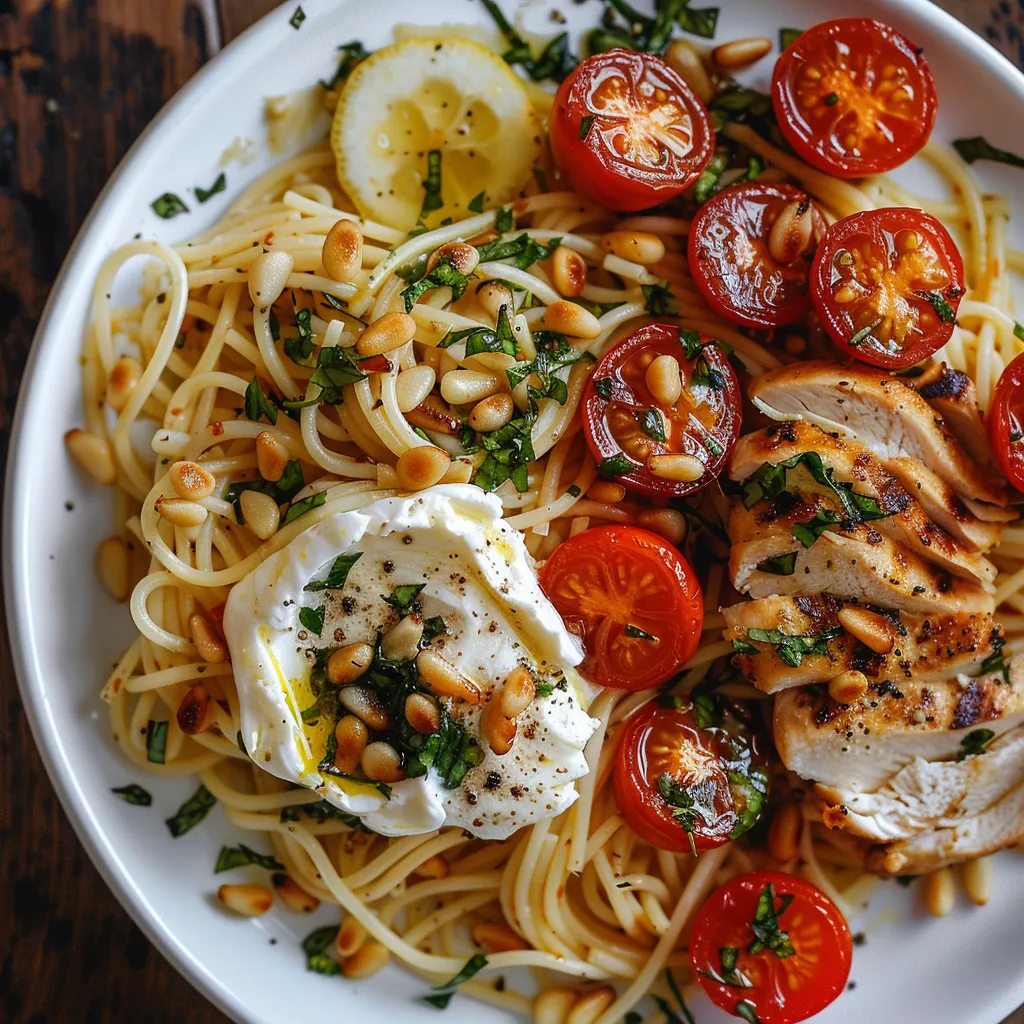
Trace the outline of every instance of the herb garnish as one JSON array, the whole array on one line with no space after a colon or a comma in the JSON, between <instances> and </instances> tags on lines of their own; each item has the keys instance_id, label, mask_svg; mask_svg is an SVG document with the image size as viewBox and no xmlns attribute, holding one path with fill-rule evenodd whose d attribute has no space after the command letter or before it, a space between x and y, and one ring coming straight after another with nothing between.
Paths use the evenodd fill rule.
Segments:
<instances>
[{"instance_id":1,"label":"herb garnish","mask_svg":"<svg viewBox=\"0 0 1024 1024\"><path fill-rule=\"evenodd\" d=\"M719 180L726 169L728 161L727 155L722 152L716 152L711 159L699 177L694 187L694 200L698 205L702 204L716 192Z\"/></svg>"},{"instance_id":2,"label":"herb garnish","mask_svg":"<svg viewBox=\"0 0 1024 1024\"><path fill-rule=\"evenodd\" d=\"M320 347L317 358L317 368L309 379L309 383L317 386L319 390L315 397L305 399L285 400L282 404L285 409L292 410L323 404L336 405L341 403L345 386L365 380L367 376L359 370L344 348L334 347Z\"/></svg>"},{"instance_id":3,"label":"herb garnish","mask_svg":"<svg viewBox=\"0 0 1024 1024\"><path fill-rule=\"evenodd\" d=\"M484 208L485 192L482 191L472 198L467 205L468 212L482 213Z\"/></svg>"},{"instance_id":4,"label":"herb garnish","mask_svg":"<svg viewBox=\"0 0 1024 1024\"><path fill-rule=\"evenodd\" d=\"M532 427L536 417L532 410L514 419L499 429L479 435L479 443L488 454L475 474L474 483L487 491L494 490L507 480L511 479L517 491L521 494L528 489L529 475L528 465L536 459L532 441Z\"/></svg>"},{"instance_id":5,"label":"herb garnish","mask_svg":"<svg viewBox=\"0 0 1024 1024\"><path fill-rule=\"evenodd\" d=\"M401 619L408 616L412 610L417 598L424 588L426 584L409 584L396 586L389 597L384 598L385 603L392 607Z\"/></svg>"},{"instance_id":6,"label":"herb garnish","mask_svg":"<svg viewBox=\"0 0 1024 1024\"><path fill-rule=\"evenodd\" d=\"M478 251L480 263L501 261L512 258L512 265L524 271L534 264L550 257L561 242L561 237L553 238L546 244L533 239L524 231L514 239L504 239L500 238L476 247Z\"/></svg>"},{"instance_id":7,"label":"herb garnish","mask_svg":"<svg viewBox=\"0 0 1024 1024\"><path fill-rule=\"evenodd\" d=\"M607 457L603 459L599 467L599 474L602 479L611 479L628 474L636 468L635 464L625 455L621 453L614 456Z\"/></svg>"},{"instance_id":8,"label":"herb garnish","mask_svg":"<svg viewBox=\"0 0 1024 1024\"><path fill-rule=\"evenodd\" d=\"M312 509L323 506L326 502L326 491L319 491L290 505L282 520L282 525L286 525Z\"/></svg>"},{"instance_id":9,"label":"herb garnish","mask_svg":"<svg viewBox=\"0 0 1024 1024\"><path fill-rule=\"evenodd\" d=\"M763 572L774 575L785 576L793 575L798 552L791 552L786 554L768 558L757 565L757 570Z\"/></svg>"},{"instance_id":10,"label":"herb garnish","mask_svg":"<svg viewBox=\"0 0 1024 1024\"><path fill-rule=\"evenodd\" d=\"M481 970L487 966L488 960L483 954L476 954L470 958L459 972L447 982L434 987L434 993L423 997L425 1001L439 1009L445 1009L459 986L473 977Z\"/></svg>"},{"instance_id":11,"label":"herb garnish","mask_svg":"<svg viewBox=\"0 0 1024 1024\"><path fill-rule=\"evenodd\" d=\"M422 184L425 193L420 216L422 220L427 214L443 207L444 203L441 194L441 151L435 149L427 152L427 174Z\"/></svg>"},{"instance_id":12,"label":"herb garnish","mask_svg":"<svg viewBox=\"0 0 1024 1024\"><path fill-rule=\"evenodd\" d=\"M336 557L325 579L321 581L311 581L304 586L303 590L316 592L326 589L342 589L352 568L362 556L362 552L357 552L350 554L343 554Z\"/></svg>"},{"instance_id":13,"label":"herb garnish","mask_svg":"<svg viewBox=\"0 0 1024 1024\"><path fill-rule=\"evenodd\" d=\"M1004 682L1010 683L1010 671L1003 652L1006 641L1003 636L994 636L991 641L993 652L984 659L974 677L979 677L990 673L1001 672Z\"/></svg>"},{"instance_id":14,"label":"herb garnish","mask_svg":"<svg viewBox=\"0 0 1024 1024\"><path fill-rule=\"evenodd\" d=\"M197 185L193 190L200 204L204 203L212 197L226 189L226 174L222 171L208 190Z\"/></svg>"},{"instance_id":15,"label":"herb garnish","mask_svg":"<svg viewBox=\"0 0 1024 1024\"><path fill-rule=\"evenodd\" d=\"M218 855L213 872L218 873L238 867L252 865L275 871L284 871L284 865L271 855L260 854L244 844L240 844L236 847L223 846Z\"/></svg>"},{"instance_id":16,"label":"herb garnish","mask_svg":"<svg viewBox=\"0 0 1024 1024\"><path fill-rule=\"evenodd\" d=\"M165 821L172 837L177 838L185 834L202 821L218 800L201 784L194 794L180 806L175 815Z\"/></svg>"},{"instance_id":17,"label":"herb garnish","mask_svg":"<svg viewBox=\"0 0 1024 1024\"><path fill-rule=\"evenodd\" d=\"M532 336L537 355L532 362L520 361L505 371L509 386L513 390L525 379L536 373L541 382L540 387L529 386L527 392L530 399L550 398L563 406L568 398L567 384L555 373L560 369L592 357L587 353L574 348L563 334L547 331L538 331Z\"/></svg>"},{"instance_id":18,"label":"herb garnish","mask_svg":"<svg viewBox=\"0 0 1024 1024\"><path fill-rule=\"evenodd\" d=\"M156 214L163 219L170 219L184 213L188 213L189 209L179 196L170 192L166 192L151 202L151 207Z\"/></svg>"},{"instance_id":19,"label":"herb garnish","mask_svg":"<svg viewBox=\"0 0 1024 1024\"><path fill-rule=\"evenodd\" d=\"M323 629L325 618L325 609L322 605L320 608L304 607L300 608L298 616L301 625L307 630L315 636L319 637Z\"/></svg>"},{"instance_id":20,"label":"herb garnish","mask_svg":"<svg viewBox=\"0 0 1024 1024\"><path fill-rule=\"evenodd\" d=\"M530 47L514 29L494 0L481 0L484 6L509 44L509 48L502 56L508 65L521 67L534 82L550 79L561 82L576 65L577 61L568 48L568 35L564 32L551 39L545 46L537 58L533 58Z\"/></svg>"},{"instance_id":21,"label":"herb garnish","mask_svg":"<svg viewBox=\"0 0 1024 1024\"><path fill-rule=\"evenodd\" d=\"M975 729L961 739L961 749L956 760L961 761L970 756L977 756L985 753L986 746L996 735L992 729Z\"/></svg>"},{"instance_id":22,"label":"herb garnish","mask_svg":"<svg viewBox=\"0 0 1024 1024\"><path fill-rule=\"evenodd\" d=\"M295 313L296 327L299 334L295 337L290 337L285 340L283 348L286 355L297 364L308 367L313 365L312 354L314 349L313 334L311 323L311 313L309 309L297 309Z\"/></svg>"},{"instance_id":23,"label":"herb garnish","mask_svg":"<svg viewBox=\"0 0 1024 1024\"><path fill-rule=\"evenodd\" d=\"M850 347L856 347L861 344L871 335L872 331L882 323L882 319L878 319L854 333L850 338L847 343Z\"/></svg>"},{"instance_id":24,"label":"herb garnish","mask_svg":"<svg viewBox=\"0 0 1024 1024\"><path fill-rule=\"evenodd\" d=\"M674 294L667 284L641 285L641 289L648 312L655 316L667 315L672 316L678 315L678 306Z\"/></svg>"},{"instance_id":25,"label":"herb garnish","mask_svg":"<svg viewBox=\"0 0 1024 1024\"><path fill-rule=\"evenodd\" d=\"M579 138L582 140L586 140L594 121L596 120L595 115L586 115L581 118L579 129Z\"/></svg>"},{"instance_id":26,"label":"herb garnish","mask_svg":"<svg viewBox=\"0 0 1024 1024\"><path fill-rule=\"evenodd\" d=\"M229 486L224 495L225 500L234 504L237 522L241 525L244 521L239 500L242 492L248 490L256 490L271 496L279 505L291 500L305 485L300 460L290 460L287 464L281 478L274 482L259 479L235 482Z\"/></svg>"},{"instance_id":27,"label":"herb garnish","mask_svg":"<svg viewBox=\"0 0 1024 1024\"><path fill-rule=\"evenodd\" d=\"M150 806L152 803L152 796L147 790L136 784L129 784L122 787L112 788L111 792L118 795L127 803L137 806Z\"/></svg>"},{"instance_id":28,"label":"herb garnish","mask_svg":"<svg viewBox=\"0 0 1024 1024\"><path fill-rule=\"evenodd\" d=\"M663 53L671 39L676 25L686 32L708 39L714 38L719 8L694 9L689 7L689 0L656 0L654 17L636 11L624 0L606 0L603 27L592 31L588 38L590 53L596 53L619 47L659 54ZM625 19L625 25L618 21L616 14Z\"/></svg>"},{"instance_id":29,"label":"herb garnish","mask_svg":"<svg viewBox=\"0 0 1024 1024\"><path fill-rule=\"evenodd\" d=\"M292 28L298 30L306 19L306 15L301 6L298 6L290 17L289 22Z\"/></svg>"},{"instance_id":30,"label":"herb garnish","mask_svg":"<svg viewBox=\"0 0 1024 1024\"><path fill-rule=\"evenodd\" d=\"M793 894L785 894L779 897L780 906L776 909L774 885L768 882L760 893L754 919L752 924L755 940L748 948L749 954L756 954L768 949L780 958L787 958L794 955L795 951L787 933L780 928L780 919L794 900Z\"/></svg>"},{"instance_id":31,"label":"herb garnish","mask_svg":"<svg viewBox=\"0 0 1024 1024\"><path fill-rule=\"evenodd\" d=\"M822 99L825 106L834 106L839 103L839 98L838 94L834 92L831 92Z\"/></svg>"},{"instance_id":32,"label":"herb garnish","mask_svg":"<svg viewBox=\"0 0 1024 1024\"><path fill-rule=\"evenodd\" d=\"M261 389L258 378L254 376L245 390L243 413L244 417L253 422L257 422L261 417L265 417L273 426L277 424L278 410L268 399Z\"/></svg>"},{"instance_id":33,"label":"herb garnish","mask_svg":"<svg viewBox=\"0 0 1024 1024\"><path fill-rule=\"evenodd\" d=\"M788 48L788 46L803 34L803 30L791 28L780 28L779 35L779 47L781 52Z\"/></svg>"},{"instance_id":34,"label":"herb garnish","mask_svg":"<svg viewBox=\"0 0 1024 1024\"><path fill-rule=\"evenodd\" d=\"M973 137L954 141L953 145L961 157L966 163L971 164L978 160L985 160L1007 164L1013 166L1024 167L1024 158L1013 153L993 146L983 137Z\"/></svg>"},{"instance_id":35,"label":"herb garnish","mask_svg":"<svg viewBox=\"0 0 1024 1024\"><path fill-rule=\"evenodd\" d=\"M450 256L446 254L441 256L431 271L409 285L401 292L407 313L411 312L421 296L434 289L447 286L451 288L453 300L458 300L464 293L469 281L469 276L459 271L452 265Z\"/></svg>"},{"instance_id":36,"label":"herb garnish","mask_svg":"<svg viewBox=\"0 0 1024 1024\"><path fill-rule=\"evenodd\" d=\"M166 746L169 725L168 721L149 720L146 732L146 740L147 760L152 763L165 764Z\"/></svg>"},{"instance_id":37,"label":"herb garnish","mask_svg":"<svg viewBox=\"0 0 1024 1024\"><path fill-rule=\"evenodd\" d=\"M325 951L333 942L339 930L339 925L329 925L316 929L302 941L302 948L307 958L307 970L326 975L336 975L341 973L341 966L339 962L328 955Z\"/></svg>"},{"instance_id":38,"label":"herb garnish","mask_svg":"<svg viewBox=\"0 0 1024 1024\"><path fill-rule=\"evenodd\" d=\"M695 857L697 852L692 833L701 824L710 824L703 808L697 805L689 792L667 773L663 773L656 779L656 786L659 793L672 810L671 815L681 826L687 834L691 849Z\"/></svg>"},{"instance_id":39,"label":"herb garnish","mask_svg":"<svg viewBox=\"0 0 1024 1024\"><path fill-rule=\"evenodd\" d=\"M326 90L333 90L343 81L347 78L353 69L370 55L361 41L356 40L339 46L338 50L342 53L337 70L329 81L320 80L320 85Z\"/></svg>"},{"instance_id":40,"label":"herb garnish","mask_svg":"<svg viewBox=\"0 0 1024 1024\"><path fill-rule=\"evenodd\" d=\"M659 411L653 408L645 410L641 415L640 424L641 428L647 436L657 441L666 442L666 436L664 430L664 422Z\"/></svg>"},{"instance_id":41,"label":"herb garnish","mask_svg":"<svg viewBox=\"0 0 1024 1024\"><path fill-rule=\"evenodd\" d=\"M835 627L815 634L797 635L789 635L777 629L768 630L756 628L748 629L747 636L749 641L775 645L775 653L783 662L792 667L800 667L804 656L827 655L827 642L841 635L845 631L840 627ZM733 649L736 653L755 656L760 652L752 643L735 638L732 642Z\"/></svg>"},{"instance_id":42,"label":"herb garnish","mask_svg":"<svg viewBox=\"0 0 1024 1024\"><path fill-rule=\"evenodd\" d=\"M924 293L924 297L929 301L940 321L944 323L955 322L955 313L941 292L937 291L929 291Z\"/></svg>"},{"instance_id":43,"label":"herb garnish","mask_svg":"<svg viewBox=\"0 0 1024 1024\"><path fill-rule=\"evenodd\" d=\"M593 384L595 392L606 401L612 398L613 379L608 377L594 379Z\"/></svg>"},{"instance_id":44,"label":"herb garnish","mask_svg":"<svg viewBox=\"0 0 1024 1024\"><path fill-rule=\"evenodd\" d=\"M654 635L647 632L632 623L627 623L624 628L624 634L628 637L646 640L654 640L658 639Z\"/></svg>"}]
</instances>

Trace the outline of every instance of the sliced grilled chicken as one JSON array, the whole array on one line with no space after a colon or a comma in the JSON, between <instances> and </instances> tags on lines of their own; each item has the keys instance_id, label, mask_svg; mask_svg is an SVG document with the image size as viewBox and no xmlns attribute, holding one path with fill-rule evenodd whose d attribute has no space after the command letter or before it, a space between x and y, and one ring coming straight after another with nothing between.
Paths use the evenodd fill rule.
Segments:
<instances>
[{"instance_id":1,"label":"sliced grilled chicken","mask_svg":"<svg viewBox=\"0 0 1024 1024\"><path fill-rule=\"evenodd\" d=\"M811 453L821 458L823 466L839 484L849 484L855 494L871 499L886 516L870 520L874 529L955 575L979 583L991 591L997 572L996 567L981 555L967 548L930 519L921 504L911 496L866 448L856 442L833 437L808 423L785 423L749 434L740 439L731 458L730 474L734 480L756 480L758 471L766 464L774 466ZM786 471L788 489L796 488L800 493L816 493L828 502L834 512L845 517L847 513L835 491L814 478L807 467L802 464Z\"/></svg>"},{"instance_id":2,"label":"sliced grilled chicken","mask_svg":"<svg viewBox=\"0 0 1024 1024\"><path fill-rule=\"evenodd\" d=\"M950 575L876 531L874 523L850 525L840 524L823 532L808 549L791 534L794 524L810 522L825 502L817 496L800 496L756 513L737 505L730 514L728 531L731 542L729 569L734 588L755 598L782 595L827 593L833 597L918 613L942 611L992 612L994 599L980 586ZM793 554L792 564L785 564Z\"/></svg>"},{"instance_id":3,"label":"sliced grilled chicken","mask_svg":"<svg viewBox=\"0 0 1024 1024\"><path fill-rule=\"evenodd\" d=\"M908 456L922 462L963 496L1003 506L1007 503L1005 488L996 474L977 464L926 401L902 381L867 367L844 366L830 361L810 361L784 366L764 374L751 385L750 396L756 407L775 420L804 420L825 430L856 439L886 464L892 459Z\"/></svg>"},{"instance_id":4,"label":"sliced grilled chicken","mask_svg":"<svg viewBox=\"0 0 1024 1024\"><path fill-rule=\"evenodd\" d=\"M740 603L722 610L727 623L724 638L752 644L759 653L734 655L733 664L750 682L768 694L799 685L825 683L845 670L858 669L874 682L890 681L898 685L911 677L921 683L945 681L958 672L972 676L996 650L993 641L1001 636L990 615L970 613L925 615L872 611L824 596L776 596ZM796 667L779 658L775 643L751 640L750 630L776 630L791 636L813 637L843 627L843 633L827 641L825 654L804 654ZM844 622L878 648L889 642L889 650L875 651L843 626Z\"/></svg>"}]
</instances>

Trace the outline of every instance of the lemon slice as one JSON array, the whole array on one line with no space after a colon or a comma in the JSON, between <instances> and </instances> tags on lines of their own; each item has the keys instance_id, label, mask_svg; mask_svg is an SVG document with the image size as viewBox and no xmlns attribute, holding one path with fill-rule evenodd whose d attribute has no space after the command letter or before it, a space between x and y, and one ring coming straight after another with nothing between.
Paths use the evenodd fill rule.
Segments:
<instances>
[{"instance_id":1,"label":"lemon slice","mask_svg":"<svg viewBox=\"0 0 1024 1024\"><path fill-rule=\"evenodd\" d=\"M424 215L424 223L434 227L446 218L460 219L470 214L469 205L482 191L484 209L512 200L528 179L541 149L541 127L523 83L501 58L477 42L462 38L412 39L386 47L358 65L343 87L333 121L331 137L339 181L364 217L409 231L421 217L431 150L440 152L440 206Z\"/></svg>"}]
</instances>

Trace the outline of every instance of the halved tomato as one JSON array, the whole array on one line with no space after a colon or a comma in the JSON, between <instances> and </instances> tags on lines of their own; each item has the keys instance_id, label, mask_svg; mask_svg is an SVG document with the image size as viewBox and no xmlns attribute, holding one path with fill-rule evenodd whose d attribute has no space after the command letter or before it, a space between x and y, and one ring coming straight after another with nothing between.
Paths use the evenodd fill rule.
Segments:
<instances>
[{"instance_id":1,"label":"halved tomato","mask_svg":"<svg viewBox=\"0 0 1024 1024\"><path fill-rule=\"evenodd\" d=\"M1002 373L996 387L992 405L987 414L990 442L995 459L1014 488L1024 492L1024 352L1012 360Z\"/></svg>"},{"instance_id":2,"label":"halved tomato","mask_svg":"<svg viewBox=\"0 0 1024 1024\"><path fill-rule=\"evenodd\" d=\"M812 267L811 292L814 308L834 342L859 361L896 371L912 366L944 345L952 335L958 307L965 290L962 258L947 230L936 218L915 208L891 208L860 212L837 222L828 229Z\"/></svg>"},{"instance_id":3,"label":"halved tomato","mask_svg":"<svg viewBox=\"0 0 1024 1024\"><path fill-rule=\"evenodd\" d=\"M654 54L616 49L594 55L581 63L561 84L555 98L549 135L553 157L573 189L586 198L611 210L632 211L659 205L682 193L702 172L714 151L714 133L707 109L672 68Z\"/></svg>"},{"instance_id":4,"label":"halved tomato","mask_svg":"<svg viewBox=\"0 0 1024 1024\"><path fill-rule=\"evenodd\" d=\"M639 690L659 684L673 675L693 654L699 643L703 620L703 602L699 583L689 563L663 539L649 531L629 526L606 526L584 531L560 544L546 562L540 576L541 585L570 631L581 639L586 655L579 671L597 684L618 689Z\"/></svg>"},{"instance_id":5,"label":"halved tomato","mask_svg":"<svg viewBox=\"0 0 1024 1024\"><path fill-rule=\"evenodd\" d=\"M894 28L862 16L825 22L804 31L781 55L773 72L772 97L779 126L798 156L814 166L839 177L856 177L887 172L907 161L925 145L934 126L937 107L936 84L920 49Z\"/></svg>"}]
</instances>

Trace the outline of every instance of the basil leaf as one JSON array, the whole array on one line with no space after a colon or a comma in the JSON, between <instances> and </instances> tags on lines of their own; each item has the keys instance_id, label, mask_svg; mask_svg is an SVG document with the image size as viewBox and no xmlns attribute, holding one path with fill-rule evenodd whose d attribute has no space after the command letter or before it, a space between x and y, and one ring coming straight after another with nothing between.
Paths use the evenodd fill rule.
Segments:
<instances>
[{"instance_id":1,"label":"basil leaf","mask_svg":"<svg viewBox=\"0 0 1024 1024\"><path fill-rule=\"evenodd\" d=\"M644 298L646 307L648 312L655 316L667 315L674 316L679 314L678 306L674 295L667 285L656 284L640 286Z\"/></svg>"},{"instance_id":2,"label":"basil leaf","mask_svg":"<svg viewBox=\"0 0 1024 1024\"><path fill-rule=\"evenodd\" d=\"M687 7L680 12L678 20L681 28L686 32L705 38L710 39L714 37L719 13L719 8L692 9Z\"/></svg>"},{"instance_id":3,"label":"basil leaf","mask_svg":"<svg viewBox=\"0 0 1024 1024\"><path fill-rule=\"evenodd\" d=\"M599 467L599 474L602 479L611 479L631 473L637 467L628 457L621 453L614 456L608 457L603 459Z\"/></svg>"},{"instance_id":4,"label":"basil leaf","mask_svg":"<svg viewBox=\"0 0 1024 1024\"><path fill-rule=\"evenodd\" d=\"M1024 167L1024 158L1013 153L993 146L984 137L973 137L954 141L953 145L961 157L966 163L971 164L979 160L984 160L1002 163L1018 167Z\"/></svg>"},{"instance_id":5,"label":"basil leaf","mask_svg":"<svg viewBox=\"0 0 1024 1024\"><path fill-rule=\"evenodd\" d=\"M263 415L272 425L276 425L278 415L278 411L262 391L257 378L254 376L247 387L245 392L243 414L245 418L256 423Z\"/></svg>"},{"instance_id":6,"label":"basil leaf","mask_svg":"<svg viewBox=\"0 0 1024 1024\"><path fill-rule=\"evenodd\" d=\"M757 570L763 572L774 575L787 576L794 575L797 552L791 552L786 554L768 558L757 565Z\"/></svg>"},{"instance_id":7,"label":"basil leaf","mask_svg":"<svg viewBox=\"0 0 1024 1024\"><path fill-rule=\"evenodd\" d=\"M353 41L339 46L338 50L342 53L337 70L329 81L320 80L320 85L326 90L333 90L343 81L347 78L353 69L370 55L360 41Z\"/></svg>"},{"instance_id":8,"label":"basil leaf","mask_svg":"<svg viewBox=\"0 0 1024 1024\"><path fill-rule=\"evenodd\" d=\"M307 970L326 975L337 975L341 973L341 964L332 958L325 952L333 942L338 933L339 925L329 925L317 929L308 935L302 942L302 948L307 958Z\"/></svg>"},{"instance_id":9,"label":"basil leaf","mask_svg":"<svg viewBox=\"0 0 1024 1024\"><path fill-rule=\"evenodd\" d=\"M204 819L217 800L204 786L200 785L194 794L183 803L172 817L164 820L173 838L177 838L187 833Z\"/></svg>"},{"instance_id":10,"label":"basil leaf","mask_svg":"<svg viewBox=\"0 0 1024 1024\"><path fill-rule=\"evenodd\" d=\"M485 191L481 191L468 202L467 208L470 212L481 213L483 212L485 196Z\"/></svg>"},{"instance_id":11,"label":"basil leaf","mask_svg":"<svg viewBox=\"0 0 1024 1024\"><path fill-rule=\"evenodd\" d=\"M941 292L937 291L929 291L924 293L924 295L932 306L941 323L955 322L955 313Z\"/></svg>"},{"instance_id":12,"label":"basil leaf","mask_svg":"<svg viewBox=\"0 0 1024 1024\"><path fill-rule=\"evenodd\" d=\"M111 792L118 795L127 803L137 806L150 806L152 803L152 796L147 790L136 784L129 784L125 786L111 789Z\"/></svg>"},{"instance_id":13,"label":"basil leaf","mask_svg":"<svg viewBox=\"0 0 1024 1024\"><path fill-rule=\"evenodd\" d=\"M780 958L787 958L796 954L787 932L780 928L780 919L793 901L794 897L788 894L780 897L780 906L776 908L774 885L769 882L761 890L752 926L755 938L748 948L748 953L755 954L767 949Z\"/></svg>"},{"instance_id":14,"label":"basil leaf","mask_svg":"<svg viewBox=\"0 0 1024 1024\"><path fill-rule=\"evenodd\" d=\"M694 199L697 204L703 204L716 192L719 180L726 169L728 160L726 154L716 152L711 159L699 177L694 187Z\"/></svg>"},{"instance_id":15,"label":"basil leaf","mask_svg":"<svg viewBox=\"0 0 1024 1024\"><path fill-rule=\"evenodd\" d=\"M362 556L362 552L356 552L351 554L344 554L336 557L325 579L321 581L312 581L304 586L303 590L316 592L326 589L342 589L345 585L350 571Z\"/></svg>"},{"instance_id":16,"label":"basil leaf","mask_svg":"<svg viewBox=\"0 0 1024 1024\"><path fill-rule=\"evenodd\" d=\"M298 30L306 19L306 15L301 6L298 6L293 13L289 20L289 24L295 29Z\"/></svg>"},{"instance_id":17,"label":"basil leaf","mask_svg":"<svg viewBox=\"0 0 1024 1024\"><path fill-rule=\"evenodd\" d=\"M610 400L612 396L613 379L609 377L595 379L593 382L594 390L599 396L605 400Z\"/></svg>"},{"instance_id":18,"label":"basil leaf","mask_svg":"<svg viewBox=\"0 0 1024 1024\"><path fill-rule=\"evenodd\" d=\"M470 958L459 972L445 983L434 987L434 994L423 996L424 1000L439 1009L445 1009L459 986L473 977L488 964L487 958L482 954L476 954Z\"/></svg>"},{"instance_id":19,"label":"basil leaf","mask_svg":"<svg viewBox=\"0 0 1024 1024\"><path fill-rule=\"evenodd\" d=\"M779 45L780 53L785 50L798 38L803 34L803 30L791 28L780 28L779 35Z\"/></svg>"},{"instance_id":20,"label":"basil leaf","mask_svg":"<svg viewBox=\"0 0 1024 1024\"><path fill-rule=\"evenodd\" d=\"M315 636L319 637L323 629L325 617L325 608L302 607L299 612L299 621L302 626Z\"/></svg>"},{"instance_id":21,"label":"basil leaf","mask_svg":"<svg viewBox=\"0 0 1024 1024\"><path fill-rule=\"evenodd\" d=\"M252 865L275 871L284 871L284 865L271 855L260 854L244 844L240 844L236 847L223 846L220 851L215 864L214 873L218 873L238 867Z\"/></svg>"},{"instance_id":22,"label":"basil leaf","mask_svg":"<svg viewBox=\"0 0 1024 1024\"><path fill-rule=\"evenodd\" d=\"M500 207L496 213L495 218L495 231L502 234L512 231L514 224L514 218L511 204Z\"/></svg>"},{"instance_id":23,"label":"basil leaf","mask_svg":"<svg viewBox=\"0 0 1024 1024\"><path fill-rule=\"evenodd\" d=\"M847 344L851 347L856 347L864 342L871 334L874 329L881 324L882 320L877 318L877 320L855 332L853 336L848 340Z\"/></svg>"},{"instance_id":24,"label":"basil leaf","mask_svg":"<svg viewBox=\"0 0 1024 1024\"><path fill-rule=\"evenodd\" d=\"M170 219L184 213L188 213L190 208L174 193L166 192L150 203L155 214L163 219Z\"/></svg>"},{"instance_id":25,"label":"basil leaf","mask_svg":"<svg viewBox=\"0 0 1024 1024\"><path fill-rule=\"evenodd\" d=\"M427 214L443 207L444 203L441 194L441 151L436 149L427 152L427 174L422 184L425 194L421 210L421 219L425 218Z\"/></svg>"},{"instance_id":26,"label":"basil leaf","mask_svg":"<svg viewBox=\"0 0 1024 1024\"><path fill-rule=\"evenodd\" d=\"M307 512L315 508L323 506L326 502L326 491L320 491L301 500L290 505L283 518L283 525L286 525Z\"/></svg>"},{"instance_id":27,"label":"basil leaf","mask_svg":"<svg viewBox=\"0 0 1024 1024\"><path fill-rule=\"evenodd\" d=\"M384 599L385 603L391 606L402 619L409 615L417 598L424 588L426 584L409 584L394 587L390 596Z\"/></svg>"},{"instance_id":28,"label":"basil leaf","mask_svg":"<svg viewBox=\"0 0 1024 1024\"><path fill-rule=\"evenodd\" d=\"M654 640L658 639L654 635L647 632L632 623L628 623L624 628L624 634L629 637L647 640Z\"/></svg>"},{"instance_id":29,"label":"basil leaf","mask_svg":"<svg viewBox=\"0 0 1024 1024\"><path fill-rule=\"evenodd\" d=\"M666 438L662 416L656 409L647 409L642 413L640 422L641 428L645 434L653 439L661 442L665 442Z\"/></svg>"},{"instance_id":30,"label":"basil leaf","mask_svg":"<svg viewBox=\"0 0 1024 1024\"><path fill-rule=\"evenodd\" d=\"M985 753L986 746L996 735L992 729L978 729L970 731L961 741L961 749L956 760L963 760L969 756L977 756Z\"/></svg>"},{"instance_id":31,"label":"basil leaf","mask_svg":"<svg viewBox=\"0 0 1024 1024\"><path fill-rule=\"evenodd\" d=\"M147 760L152 763L165 764L166 746L169 724L166 720L161 721L149 720L146 733L146 742Z\"/></svg>"},{"instance_id":32,"label":"basil leaf","mask_svg":"<svg viewBox=\"0 0 1024 1024\"><path fill-rule=\"evenodd\" d=\"M222 171L208 190L197 185L194 189L195 195L200 204L207 202L210 198L226 189L226 174Z\"/></svg>"}]
</instances>

